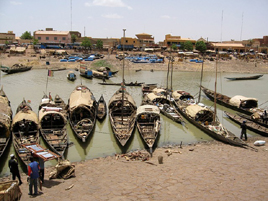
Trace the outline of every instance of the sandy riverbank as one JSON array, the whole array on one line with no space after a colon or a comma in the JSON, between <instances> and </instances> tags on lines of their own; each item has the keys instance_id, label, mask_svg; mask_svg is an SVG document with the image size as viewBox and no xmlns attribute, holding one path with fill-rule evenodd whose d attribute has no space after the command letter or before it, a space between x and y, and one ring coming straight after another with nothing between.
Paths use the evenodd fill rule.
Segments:
<instances>
[{"instance_id":1,"label":"sandy riverbank","mask_svg":"<svg viewBox=\"0 0 268 201\"><path fill-rule=\"evenodd\" d=\"M30 197L28 194L28 186L26 182L26 176L23 174L22 178L24 183L20 186L23 194L21 201L32 199L41 201L68 200L105 200L109 201L142 200L166 200L170 201L174 200L229 200L267 200L268 176L267 167L268 169L268 145L257 147L252 144L256 140L267 140L263 137L250 138L248 142L250 146L254 146L258 151L236 147L230 145L215 141L208 142L192 145L161 148L157 148L154 152L153 156L148 162L136 161L127 161L125 157L120 157L112 156L85 161L76 164L75 174L76 176L66 180L58 179L48 180L48 176L52 168L46 168L45 179L42 191L37 197ZM163 164L158 164L158 156L163 156ZM166 152L172 152L171 156ZM69 187L73 187L68 190L65 190Z\"/></svg>"},{"instance_id":2,"label":"sandy riverbank","mask_svg":"<svg viewBox=\"0 0 268 201\"><path fill-rule=\"evenodd\" d=\"M0 62L2 65L11 66L16 63L21 63L33 66L33 69L42 68L46 68L50 69L63 67L67 69L72 69L79 68L79 62L59 62L60 58L55 58L51 56L45 59L37 57L22 56L12 56L8 57L7 54L2 54L0 57ZM224 72L247 73L268 73L268 63L263 62L248 62L235 59L231 59L233 60L223 61L224 60L219 61L217 66L219 72ZM166 59L164 63L152 63L144 64L133 63L129 61L125 60L125 69L134 70L140 69L145 70L168 70L168 62ZM174 71L200 71L203 64L199 63L190 62L188 59L180 63L176 57L173 66ZM104 58L112 67L113 70L120 70L122 67L122 62L115 58L115 55L104 56ZM204 65L204 71L215 71L215 61L211 61L205 60ZM90 67L92 67L94 63L100 61L98 60L84 62ZM45 65L48 60L51 65Z\"/></svg>"}]
</instances>

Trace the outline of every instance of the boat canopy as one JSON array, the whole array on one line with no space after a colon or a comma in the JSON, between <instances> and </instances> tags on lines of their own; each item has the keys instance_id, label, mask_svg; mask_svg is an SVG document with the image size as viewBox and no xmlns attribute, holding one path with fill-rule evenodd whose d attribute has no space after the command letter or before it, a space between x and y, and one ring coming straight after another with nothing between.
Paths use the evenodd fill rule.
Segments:
<instances>
[{"instance_id":1,"label":"boat canopy","mask_svg":"<svg viewBox=\"0 0 268 201\"><path fill-rule=\"evenodd\" d=\"M12 127L18 122L23 120L23 119L34 122L38 127L38 129L40 125L39 124L38 118L36 114L36 113L31 110L26 110L28 111L23 112L25 111L19 111L15 116L13 119Z\"/></svg>"},{"instance_id":2,"label":"boat canopy","mask_svg":"<svg viewBox=\"0 0 268 201\"><path fill-rule=\"evenodd\" d=\"M194 99L194 97L189 93L182 90L177 90L172 93L172 97L176 100L180 100L187 99L185 100L190 99Z\"/></svg>"},{"instance_id":3,"label":"boat canopy","mask_svg":"<svg viewBox=\"0 0 268 201\"><path fill-rule=\"evenodd\" d=\"M239 95L237 95L233 97L229 100L230 105L234 106L238 108L253 108L258 107L258 100L255 98L250 98Z\"/></svg>"},{"instance_id":4,"label":"boat canopy","mask_svg":"<svg viewBox=\"0 0 268 201\"><path fill-rule=\"evenodd\" d=\"M61 117L61 119L63 119L65 125L67 123L67 119L65 118L64 114L57 111L46 111L46 109L41 109L39 112L39 122L41 122L44 117L48 116L52 116L56 118ZM55 110L58 109L60 108L56 108L55 106ZM51 109L53 109L52 106ZM56 120L55 118L54 120Z\"/></svg>"},{"instance_id":5,"label":"boat canopy","mask_svg":"<svg viewBox=\"0 0 268 201\"><path fill-rule=\"evenodd\" d=\"M81 86L83 85L79 86L72 92L70 96L69 103L70 110L72 110L76 107L82 105L88 106L92 107L94 103L95 99L91 91L85 86Z\"/></svg>"},{"instance_id":6,"label":"boat canopy","mask_svg":"<svg viewBox=\"0 0 268 201\"><path fill-rule=\"evenodd\" d=\"M122 93L120 88L113 96L110 100L108 106L109 104L109 109L111 106L111 104L120 100L122 100ZM136 107L136 104L132 96L131 95L130 96L128 92L124 92L124 101L126 101L130 103L135 107Z\"/></svg>"},{"instance_id":7,"label":"boat canopy","mask_svg":"<svg viewBox=\"0 0 268 201\"><path fill-rule=\"evenodd\" d=\"M137 113L137 117L139 114L146 113L151 113L160 114L160 110L157 106L153 105L143 105L139 107L138 106Z\"/></svg>"},{"instance_id":8,"label":"boat canopy","mask_svg":"<svg viewBox=\"0 0 268 201\"><path fill-rule=\"evenodd\" d=\"M206 122L204 121L211 122L213 121L213 111L212 111L207 108L203 106L201 106L197 104L193 104L186 107L185 110L186 114L197 121Z\"/></svg>"},{"instance_id":9,"label":"boat canopy","mask_svg":"<svg viewBox=\"0 0 268 201\"><path fill-rule=\"evenodd\" d=\"M159 100L168 101L166 96L164 95L158 94L160 93L157 94L153 92L148 94L147 93L147 97L148 97L150 101L155 102L155 101L158 102L162 102Z\"/></svg>"}]
</instances>

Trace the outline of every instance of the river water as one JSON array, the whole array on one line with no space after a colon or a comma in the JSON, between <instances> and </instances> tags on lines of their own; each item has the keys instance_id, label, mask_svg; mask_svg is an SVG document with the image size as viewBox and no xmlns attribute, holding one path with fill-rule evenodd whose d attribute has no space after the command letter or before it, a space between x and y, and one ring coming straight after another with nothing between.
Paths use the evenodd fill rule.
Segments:
<instances>
[{"instance_id":1,"label":"river water","mask_svg":"<svg viewBox=\"0 0 268 201\"><path fill-rule=\"evenodd\" d=\"M74 82L68 81L66 77L69 70L59 71L55 71L53 77L47 77L47 69L34 69L27 72L7 75L1 72L1 84L10 101L14 117L17 106L24 98L31 101L31 105L34 111L38 114L38 107L44 92L51 92L52 98L57 94L61 96L66 103L67 103L71 93L77 85L82 84L87 86L93 93L97 101L103 93L103 95L108 105L110 99L119 86L106 86L97 84L102 80L96 79L89 80L79 76L78 72L75 71L78 79ZM76 162L111 155L118 153L146 148L136 128L128 146L123 151L119 146L111 130L108 115L102 123L97 121L95 131L87 141L83 143L75 137L69 125L68 128L69 141L75 144L69 147L65 153L65 157L72 162ZM268 82L268 76L266 75L257 80L237 81L229 81L223 77L249 76L249 74L225 73L218 73L217 91L228 96L240 95L257 98L261 107L268 107L268 103L262 104L268 100L268 92L266 87ZM157 147L168 145L194 143L205 140L212 140L209 136L186 121L186 127L175 123L164 116L161 116L162 123L160 136L157 141ZM195 72L173 72L173 81L172 85L174 90L178 89L187 91L196 97L198 96L200 80L200 76L201 64L199 69ZM167 71L142 71L136 72L125 68L125 78L126 82L135 82L156 83L160 86L167 86ZM220 120L227 129L240 136L240 127L226 118L223 113L224 110L234 113L233 111L217 104L217 113ZM9 175L8 165L9 155L15 151L11 142L8 148L1 158L0 169L0 176ZM204 72L203 80L202 84L209 89L214 89L215 85L215 73L211 72ZM127 87L127 91L132 95L138 107L140 105L142 97L141 87ZM122 69L116 76L106 82L120 83L122 80ZM202 93L201 102L208 106L213 107L213 103ZM55 160L46 162L46 167L57 164ZM258 136L255 133L248 131L248 136ZM21 170L26 171L19 159L19 161ZM41 145L46 147L46 144L41 139Z\"/></svg>"}]
</instances>

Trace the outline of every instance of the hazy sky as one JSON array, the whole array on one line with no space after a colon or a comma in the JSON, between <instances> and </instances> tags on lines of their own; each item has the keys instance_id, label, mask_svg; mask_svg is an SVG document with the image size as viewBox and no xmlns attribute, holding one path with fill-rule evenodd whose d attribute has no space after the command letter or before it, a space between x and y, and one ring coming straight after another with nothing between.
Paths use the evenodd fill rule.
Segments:
<instances>
[{"instance_id":1,"label":"hazy sky","mask_svg":"<svg viewBox=\"0 0 268 201\"><path fill-rule=\"evenodd\" d=\"M169 34L197 40L201 37L208 38L209 41L243 40L255 38L261 38L268 34L268 0L258 0L254 1L250 0L10 0L0 0L0 32L5 33L12 30L17 36L21 36L25 31L29 31L33 34L34 31L49 28L60 31L79 31L84 36L99 38L119 38L123 36L123 29L126 28L126 37L130 37L134 38L137 33L147 33L155 36L155 42L163 41L166 34Z\"/></svg>"}]
</instances>

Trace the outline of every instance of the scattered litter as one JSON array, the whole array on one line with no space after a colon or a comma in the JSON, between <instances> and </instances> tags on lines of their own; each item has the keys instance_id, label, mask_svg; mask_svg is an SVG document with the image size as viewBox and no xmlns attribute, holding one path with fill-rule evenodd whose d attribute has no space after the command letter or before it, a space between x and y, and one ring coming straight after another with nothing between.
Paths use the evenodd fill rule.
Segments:
<instances>
[{"instance_id":1,"label":"scattered litter","mask_svg":"<svg viewBox=\"0 0 268 201\"><path fill-rule=\"evenodd\" d=\"M72 185L65 189L66 190L70 190L74 185L73 183Z\"/></svg>"},{"instance_id":2,"label":"scattered litter","mask_svg":"<svg viewBox=\"0 0 268 201\"><path fill-rule=\"evenodd\" d=\"M257 146L261 146L265 145L265 141L261 140L258 140L254 142L254 145Z\"/></svg>"},{"instance_id":3,"label":"scattered litter","mask_svg":"<svg viewBox=\"0 0 268 201\"><path fill-rule=\"evenodd\" d=\"M150 157L149 153L145 152L147 153L143 153L140 151L136 151L138 152L133 152L125 154L117 155L116 156L116 160L118 160L121 156L121 158L125 158L127 162L128 161L135 161L139 160L144 161L148 161Z\"/></svg>"}]
</instances>

